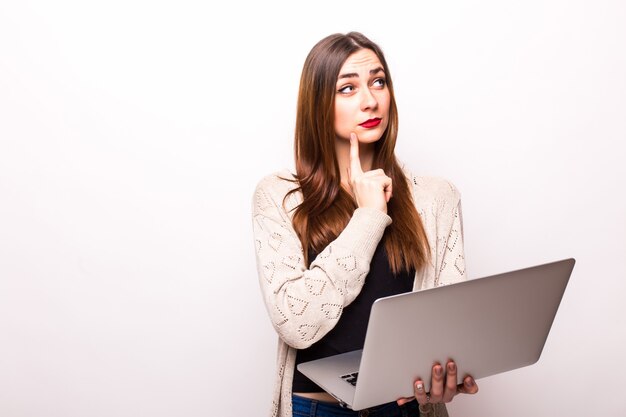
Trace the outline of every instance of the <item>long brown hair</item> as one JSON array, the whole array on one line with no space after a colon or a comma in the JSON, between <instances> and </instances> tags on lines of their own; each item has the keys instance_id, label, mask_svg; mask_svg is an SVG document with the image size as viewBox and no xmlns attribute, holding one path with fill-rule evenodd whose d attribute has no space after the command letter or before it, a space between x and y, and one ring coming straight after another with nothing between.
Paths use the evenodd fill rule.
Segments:
<instances>
[{"instance_id":1,"label":"long brown hair","mask_svg":"<svg viewBox=\"0 0 626 417\"><path fill-rule=\"evenodd\" d=\"M428 261L429 247L422 223L413 203L408 182L394 154L398 127L398 116L390 73L382 51L377 45L358 32L344 34L333 34L319 41L311 50L305 61L301 77L298 99L295 135L295 153L296 177L299 187L290 192L303 192L303 201L294 211L293 224L304 249L304 255L308 263L308 249L320 253L345 227L357 206L352 196L341 187L339 166L335 152L334 110L336 84L340 69L351 54L362 49L370 49L377 55L383 67L390 95L389 123L382 137L376 142L373 169L381 168L393 180L393 197L387 205L388 214L393 220L382 237L392 272L396 274L402 271L418 270Z\"/></svg>"}]
</instances>

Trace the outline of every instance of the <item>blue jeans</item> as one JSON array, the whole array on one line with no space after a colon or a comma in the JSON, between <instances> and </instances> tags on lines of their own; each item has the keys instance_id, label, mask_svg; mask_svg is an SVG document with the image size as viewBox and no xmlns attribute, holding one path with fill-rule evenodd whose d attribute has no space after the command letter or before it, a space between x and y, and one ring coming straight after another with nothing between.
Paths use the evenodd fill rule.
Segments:
<instances>
[{"instance_id":1,"label":"blue jeans","mask_svg":"<svg viewBox=\"0 0 626 417\"><path fill-rule=\"evenodd\" d=\"M399 407L396 402L392 402L378 406L358 411L354 411L340 406L339 404L329 403L313 400L293 395L292 400L293 417L415 417L419 416L418 403L414 400Z\"/></svg>"}]
</instances>

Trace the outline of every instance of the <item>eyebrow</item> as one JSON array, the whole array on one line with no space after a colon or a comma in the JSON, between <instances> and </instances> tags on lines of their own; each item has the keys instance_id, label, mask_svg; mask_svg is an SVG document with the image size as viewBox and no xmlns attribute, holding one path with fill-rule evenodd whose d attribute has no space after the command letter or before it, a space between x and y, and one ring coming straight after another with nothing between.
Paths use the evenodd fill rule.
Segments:
<instances>
[{"instance_id":1,"label":"eyebrow","mask_svg":"<svg viewBox=\"0 0 626 417\"><path fill-rule=\"evenodd\" d=\"M338 77L338 79L350 78L354 78L354 77L358 78L360 76L356 73L348 73L344 74L340 74ZM377 74L379 72L383 72L384 74L384 69L381 67L377 67L377 68L370 70L369 73L371 75Z\"/></svg>"}]
</instances>

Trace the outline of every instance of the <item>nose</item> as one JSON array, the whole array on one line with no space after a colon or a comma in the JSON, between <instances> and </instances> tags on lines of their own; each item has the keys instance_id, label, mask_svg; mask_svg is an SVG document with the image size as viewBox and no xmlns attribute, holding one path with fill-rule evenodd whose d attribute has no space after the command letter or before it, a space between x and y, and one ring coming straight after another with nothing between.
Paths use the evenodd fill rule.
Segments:
<instances>
[{"instance_id":1,"label":"nose","mask_svg":"<svg viewBox=\"0 0 626 417\"><path fill-rule=\"evenodd\" d=\"M377 102L376 98L372 93L372 91L368 88L364 88L362 89L361 90L361 110L363 111L373 109L377 107Z\"/></svg>"}]
</instances>

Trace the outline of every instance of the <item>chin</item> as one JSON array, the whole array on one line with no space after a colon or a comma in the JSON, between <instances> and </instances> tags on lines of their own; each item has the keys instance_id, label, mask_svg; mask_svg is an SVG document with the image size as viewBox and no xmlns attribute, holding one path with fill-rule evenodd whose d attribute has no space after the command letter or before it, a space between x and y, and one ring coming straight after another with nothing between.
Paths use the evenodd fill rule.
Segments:
<instances>
[{"instance_id":1,"label":"chin","mask_svg":"<svg viewBox=\"0 0 626 417\"><path fill-rule=\"evenodd\" d=\"M382 138L384 131L368 131L366 132L358 135L359 139L359 142L364 143L372 143L376 142Z\"/></svg>"}]
</instances>

